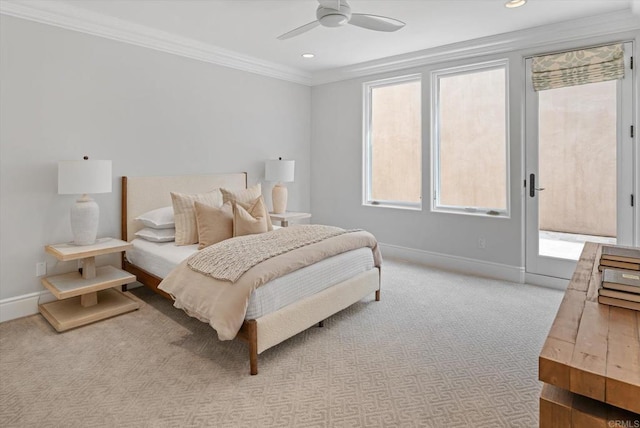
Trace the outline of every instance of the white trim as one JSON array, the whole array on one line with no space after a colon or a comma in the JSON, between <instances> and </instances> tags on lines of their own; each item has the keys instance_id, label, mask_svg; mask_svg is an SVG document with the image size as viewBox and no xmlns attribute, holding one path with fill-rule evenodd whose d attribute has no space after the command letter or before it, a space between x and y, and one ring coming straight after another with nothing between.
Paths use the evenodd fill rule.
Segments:
<instances>
[{"instance_id":1,"label":"white trim","mask_svg":"<svg viewBox=\"0 0 640 428\"><path fill-rule=\"evenodd\" d=\"M1 0L0 5L0 14L16 17L123 42L232 68L305 85L312 86L442 62L493 54L501 54L520 49L541 47L561 41L568 42L582 39L640 30L640 0L634 0L630 9L490 36L361 63L349 66L312 73L244 55L191 39L82 9L67 3L42 0L23 1Z\"/></svg>"},{"instance_id":2,"label":"white trim","mask_svg":"<svg viewBox=\"0 0 640 428\"><path fill-rule=\"evenodd\" d=\"M636 147L630 133L630 128L634 124L634 112L637 108L637 97L634 97L634 70L630 68L635 44L633 40L623 43L625 76L618 81L617 96L618 100L617 111L618 145L617 150L617 200L617 244L627 246L639 245L634 236L636 208L630 204L630 196L634 194L636 174L638 166L634 157Z\"/></svg>"},{"instance_id":3,"label":"white trim","mask_svg":"<svg viewBox=\"0 0 640 428\"><path fill-rule=\"evenodd\" d=\"M35 292L23 295L0 300L0 323L7 321L32 315L39 313L38 304L48 303L57 299L47 289L39 292ZM134 282L127 285L128 290L143 286L138 282Z\"/></svg>"},{"instance_id":4,"label":"white trim","mask_svg":"<svg viewBox=\"0 0 640 428\"><path fill-rule=\"evenodd\" d=\"M394 208L421 211L423 206L422 203L422 187L419 202L414 202L391 200L376 200L371 197L372 189L373 174L372 167L373 148L372 135L372 126L373 90L379 88L411 83L420 83L420 93L422 94L422 73L414 73L390 78L364 82L362 86L363 90L363 172L362 206L375 207ZM420 116L422 116L422 95L420 99ZM422 147L423 136L421 129L420 146ZM422 182L422 163L420 166L420 177Z\"/></svg>"},{"instance_id":5,"label":"white trim","mask_svg":"<svg viewBox=\"0 0 640 428\"><path fill-rule=\"evenodd\" d=\"M54 296L50 292L45 290L45 291L36 292L10 298L0 300L0 322L3 322L36 314L38 313L38 303L45 303L56 300Z\"/></svg>"},{"instance_id":6,"label":"white trim","mask_svg":"<svg viewBox=\"0 0 640 428\"><path fill-rule=\"evenodd\" d=\"M633 13L629 9L621 11L551 24L441 46L366 62L344 67L313 73L312 86L376 74L390 72L433 64L471 58L479 56L502 54L523 49L541 48L560 41L567 42L622 33L628 31L636 31L640 29L640 16Z\"/></svg>"},{"instance_id":7,"label":"white trim","mask_svg":"<svg viewBox=\"0 0 640 428\"><path fill-rule=\"evenodd\" d=\"M633 191L635 204L634 209L633 224L634 232L634 246L640 246L640 209L637 202L640 195L640 149L638 146L639 137L638 136L638 131L640 127L640 105L638 105L638 92L640 85L640 76L639 67L635 65L632 71L632 93L635 94L634 99L634 114L632 117L632 125L634 125L634 137L632 141L635 165L634 170L635 179ZM636 58L636 65L638 59L638 43L634 42L632 46L632 55ZM638 0L639 5L637 11L640 16L640 0Z\"/></svg>"},{"instance_id":8,"label":"white trim","mask_svg":"<svg viewBox=\"0 0 640 428\"><path fill-rule=\"evenodd\" d=\"M525 283L533 285L536 285L560 290L565 291L569 283L569 280L565 279L536 274L529 273L525 273Z\"/></svg>"},{"instance_id":9,"label":"white trim","mask_svg":"<svg viewBox=\"0 0 640 428\"><path fill-rule=\"evenodd\" d=\"M447 213L504 218L511 218L510 194L511 190L510 179L511 174L510 161L510 78L509 61L506 57L498 60L479 62L471 62L461 66L449 67L442 69L432 70L430 74L431 92L431 169L432 179L430 208L432 212ZM495 70L504 70L504 106L505 118L504 122L505 172L504 182L506 208L474 206L470 205L445 205L441 203L441 127L441 97L440 90L442 77L447 77L474 74Z\"/></svg>"},{"instance_id":10,"label":"white trim","mask_svg":"<svg viewBox=\"0 0 640 428\"><path fill-rule=\"evenodd\" d=\"M387 257L399 259L425 265L431 266L445 270L459 272L467 274L519 283L525 283L525 272L524 267L520 267L444 254L415 249L389 244L379 243L383 257Z\"/></svg>"},{"instance_id":11,"label":"white trim","mask_svg":"<svg viewBox=\"0 0 640 428\"><path fill-rule=\"evenodd\" d=\"M525 115L524 129L525 133L523 157L524 161L524 175L521 179L526 180L527 186L524 190L523 204L525 223L524 229L525 237L525 262L527 274L570 279L575 269L575 260L558 258L539 254L539 214L538 197L529 197L530 175L535 174L537 180L545 181L540 179L539 158L539 98L541 93L533 89L531 63L533 56L528 55L524 57L525 65L524 111ZM633 124L633 112L637 107L633 96L634 82L634 73L625 73L625 77L617 81L617 115L616 132L617 144L616 153L617 165L616 170L617 216L616 220L618 241L618 245L634 245L634 217L636 209L630 206L629 198L634 192L633 174L636 169L633 152L634 146L629 127ZM634 49L634 41L622 41L624 47L625 71L629 70L631 57ZM583 49L604 44L598 42L560 49L555 52Z\"/></svg>"},{"instance_id":12,"label":"white trim","mask_svg":"<svg viewBox=\"0 0 640 428\"><path fill-rule=\"evenodd\" d=\"M0 13L11 16L106 38L223 66L305 85L311 85L311 73L241 54L192 39L127 21L82 9L67 3L43 0L20 2L5 0L0 2Z\"/></svg>"},{"instance_id":13,"label":"white trim","mask_svg":"<svg viewBox=\"0 0 640 428\"><path fill-rule=\"evenodd\" d=\"M443 254L388 244L380 243L380 247L384 257L395 258L447 270L513 282L537 285L563 290L567 287L568 281L561 279L527 273L525 274L523 267L519 267ZM54 301L55 297L48 291L36 292L0 300L0 323L36 314L38 313L38 304ZM136 282L128 284L128 289L136 288L142 285Z\"/></svg>"}]
</instances>

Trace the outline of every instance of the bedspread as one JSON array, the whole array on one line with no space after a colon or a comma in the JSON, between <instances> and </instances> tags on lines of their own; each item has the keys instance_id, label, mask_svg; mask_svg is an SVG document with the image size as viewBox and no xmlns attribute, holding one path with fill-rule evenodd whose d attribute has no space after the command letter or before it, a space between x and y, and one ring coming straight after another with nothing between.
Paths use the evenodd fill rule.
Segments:
<instances>
[{"instance_id":1,"label":"bedspread","mask_svg":"<svg viewBox=\"0 0 640 428\"><path fill-rule=\"evenodd\" d=\"M251 293L258 287L274 279L329 257L362 247L368 247L372 249L375 267L381 266L381 256L375 237L367 231L360 230L341 234L271 257L250 268L234 283L213 278L190 269L186 260L176 267L161 283L158 288L170 294L174 299L174 306L185 311L189 315L209 324L215 329L220 340L231 340L236 336L243 323ZM277 230L266 233L278 233Z\"/></svg>"},{"instance_id":2,"label":"bedspread","mask_svg":"<svg viewBox=\"0 0 640 428\"><path fill-rule=\"evenodd\" d=\"M262 233L249 235L238 239L228 239L208 247L190 257L187 264L191 269L214 278L235 282L249 269L262 261L301 247L335 236L356 231L357 230L346 230L337 227L321 225L295 225L295 226L279 229L270 233Z\"/></svg>"}]
</instances>

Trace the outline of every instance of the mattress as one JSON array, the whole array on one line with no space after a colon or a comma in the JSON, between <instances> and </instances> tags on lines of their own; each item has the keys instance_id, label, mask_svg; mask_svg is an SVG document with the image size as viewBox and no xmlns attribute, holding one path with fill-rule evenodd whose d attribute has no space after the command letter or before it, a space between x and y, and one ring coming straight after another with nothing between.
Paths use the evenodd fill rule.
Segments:
<instances>
[{"instance_id":1,"label":"mattress","mask_svg":"<svg viewBox=\"0 0 640 428\"><path fill-rule=\"evenodd\" d=\"M361 248L334 256L293 272L269 282L258 288L252 295L250 299L245 319L255 319L279 309L299 300L312 295L365 271L372 269L374 264L371 248ZM197 244L185 246L176 246L174 242L160 243L155 243L140 239L133 239L133 249L126 251L128 261L154 275L163 278L177 265L192 254L197 251Z\"/></svg>"}]
</instances>

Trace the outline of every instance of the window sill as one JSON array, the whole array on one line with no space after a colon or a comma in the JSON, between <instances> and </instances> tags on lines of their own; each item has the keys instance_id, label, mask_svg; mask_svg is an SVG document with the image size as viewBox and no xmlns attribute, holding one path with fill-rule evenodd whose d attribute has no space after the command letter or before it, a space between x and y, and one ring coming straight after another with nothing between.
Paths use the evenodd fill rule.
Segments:
<instances>
[{"instance_id":1,"label":"window sill","mask_svg":"<svg viewBox=\"0 0 640 428\"><path fill-rule=\"evenodd\" d=\"M399 205L387 203L382 203L378 202L374 203L368 202L364 202L362 205L366 207L384 208L388 208L404 210L415 211L422 211L422 206L417 206Z\"/></svg>"},{"instance_id":2,"label":"window sill","mask_svg":"<svg viewBox=\"0 0 640 428\"><path fill-rule=\"evenodd\" d=\"M437 213L452 214L473 216L490 218L509 219L511 218L510 213L506 212L502 212L493 210L479 209L464 209L432 208L430 212Z\"/></svg>"}]
</instances>

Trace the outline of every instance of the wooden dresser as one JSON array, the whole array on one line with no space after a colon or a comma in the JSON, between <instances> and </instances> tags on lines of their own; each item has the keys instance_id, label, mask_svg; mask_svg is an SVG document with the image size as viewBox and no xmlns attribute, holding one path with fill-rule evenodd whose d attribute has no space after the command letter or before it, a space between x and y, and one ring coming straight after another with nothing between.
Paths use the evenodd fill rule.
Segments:
<instances>
[{"instance_id":1,"label":"wooden dresser","mask_svg":"<svg viewBox=\"0 0 640 428\"><path fill-rule=\"evenodd\" d=\"M539 357L539 380L544 382L540 398L540 428L555 427L640 427L640 312L597 303L597 299L601 276L598 267L602 245L587 242Z\"/></svg>"}]
</instances>

